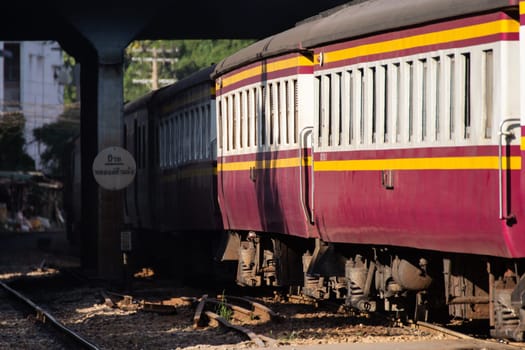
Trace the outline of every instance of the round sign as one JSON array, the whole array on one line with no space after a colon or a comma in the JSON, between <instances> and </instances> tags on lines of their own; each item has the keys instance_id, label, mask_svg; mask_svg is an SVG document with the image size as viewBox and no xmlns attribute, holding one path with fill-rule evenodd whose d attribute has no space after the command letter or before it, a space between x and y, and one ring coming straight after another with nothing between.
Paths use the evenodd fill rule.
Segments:
<instances>
[{"instance_id":1,"label":"round sign","mask_svg":"<svg viewBox=\"0 0 525 350\"><path fill-rule=\"evenodd\" d=\"M102 188L109 190L118 190L123 189L129 185L134 179L136 171L136 163L132 155L126 150L120 147L113 146L115 147L109 147L103 150L95 157L92 168L95 179Z\"/></svg>"}]
</instances>

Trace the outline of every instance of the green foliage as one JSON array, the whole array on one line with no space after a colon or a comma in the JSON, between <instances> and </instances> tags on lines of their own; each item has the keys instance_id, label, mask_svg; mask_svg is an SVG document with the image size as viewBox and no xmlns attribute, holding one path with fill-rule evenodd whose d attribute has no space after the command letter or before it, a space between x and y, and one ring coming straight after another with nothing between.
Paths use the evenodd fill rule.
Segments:
<instances>
[{"instance_id":1,"label":"green foliage","mask_svg":"<svg viewBox=\"0 0 525 350\"><path fill-rule=\"evenodd\" d=\"M197 71L218 62L229 55L254 42L253 40L230 40L222 39L220 40L181 40L139 41L134 42L126 49L124 83L124 101L131 101L149 92L152 88L152 84L137 83L132 80L152 80L152 60L156 53L158 59L157 70L157 79L180 80ZM171 61L161 62L163 58ZM167 84L158 84L162 86Z\"/></svg>"},{"instance_id":2,"label":"green foliage","mask_svg":"<svg viewBox=\"0 0 525 350\"><path fill-rule=\"evenodd\" d=\"M225 292L224 290L221 296L220 301L216 308L216 313L221 317L228 321L232 320L233 314L233 310L227 305L227 301L225 296Z\"/></svg>"},{"instance_id":3,"label":"green foliage","mask_svg":"<svg viewBox=\"0 0 525 350\"><path fill-rule=\"evenodd\" d=\"M33 133L36 140L46 145L46 149L41 155L41 160L47 174L57 177L64 176L64 158L68 141L73 137L79 134L80 130L80 109L78 105L68 105L65 109L56 122L48 124L34 130Z\"/></svg>"},{"instance_id":4,"label":"green foliage","mask_svg":"<svg viewBox=\"0 0 525 350\"><path fill-rule=\"evenodd\" d=\"M64 86L64 102L66 105L74 103L80 100L79 92L77 90L77 86L74 84L68 84ZM71 74L73 74L73 71L76 64L76 60L65 52L63 52L63 62L65 67L70 70Z\"/></svg>"},{"instance_id":5,"label":"green foliage","mask_svg":"<svg viewBox=\"0 0 525 350\"><path fill-rule=\"evenodd\" d=\"M23 135L25 122L24 116L20 113L9 113L0 117L0 170L34 170L35 166L34 160L26 153L24 149L25 139Z\"/></svg>"}]
</instances>

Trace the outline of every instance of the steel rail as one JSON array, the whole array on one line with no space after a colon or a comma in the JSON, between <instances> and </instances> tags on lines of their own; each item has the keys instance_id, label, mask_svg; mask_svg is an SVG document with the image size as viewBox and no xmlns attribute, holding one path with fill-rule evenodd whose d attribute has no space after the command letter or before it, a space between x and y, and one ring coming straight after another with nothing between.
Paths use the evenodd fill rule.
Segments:
<instances>
[{"instance_id":1,"label":"steel rail","mask_svg":"<svg viewBox=\"0 0 525 350\"><path fill-rule=\"evenodd\" d=\"M52 315L46 311L29 299L17 291L6 284L0 280L0 286L12 295L19 299L32 308L36 312L38 320L44 323L48 320L57 328L61 331L74 339L78 343L87 349L98 350L100 349L97 346L91 343L72 330L67 327L59 321Z\"/></svg>"}]
</instances>

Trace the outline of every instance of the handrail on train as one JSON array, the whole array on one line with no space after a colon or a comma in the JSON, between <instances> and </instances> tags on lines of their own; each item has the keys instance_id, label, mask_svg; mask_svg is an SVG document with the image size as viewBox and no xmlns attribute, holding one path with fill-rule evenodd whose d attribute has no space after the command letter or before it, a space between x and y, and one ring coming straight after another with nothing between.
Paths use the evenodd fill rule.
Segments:
<instances>
[{"instance_id":1,"label":"handrail on train","mask_svg":"<svg viewBox=\"0 0 525 350\"><path fill-rule=\"evenodd\" d=\"M513 135L512 131L506 130L508 131L503 131L503 127L508 123L515 122L520 122L520 118L508 118L501 121L499 127L499 131L498 136L499 140L498 155L499 167L498 171L499 199L499 220L507 219L509 217L503 215L503 175L502 177L503 169L503 164L502 145L503 147L502 140L502 136L508 137Z\"/></svg>"},{"instance_id":2,"label":"handrail on train","mask_svg":"<svg viewBox=\"0 0 525 350\"><path fill-rule=\"evenodd\" d=\"M305 200L306 194L305 187L303 183L303 157L302 152L305 147L305 138L307 134L313 134L313 127L309 126L302 129L299 136L299 187L300 185L299 191L300 199L305 215L309 220L311 224L314 224L314 206L313 202L314 184L314 165L313 144L312 140L312 150L311 154L312 159L311 170L311 178L310 180L312 185L311 188L311 202L310 211L306 206Z\"/></svg>"}]
</instances>

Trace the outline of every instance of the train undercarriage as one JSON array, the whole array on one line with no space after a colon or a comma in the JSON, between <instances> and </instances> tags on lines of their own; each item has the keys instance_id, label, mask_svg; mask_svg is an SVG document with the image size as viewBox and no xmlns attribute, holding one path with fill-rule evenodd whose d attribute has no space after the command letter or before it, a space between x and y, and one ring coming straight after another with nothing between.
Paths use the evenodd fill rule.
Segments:
<instances>
[{"instance_id":1,"label":"train undercarriage","mask_svg":"<svg viewBox=\"0 0 525 350\"><path fill-rule=\"evenodd\" d=\"M296 286L302 295L319 300L335 299L343 302L345 306L359 312L373 312L377 311L393 313L415 321L439 320L444 317L467 320L488 320L491 337L523 341L525 332L525 261L401 248L328 243L318 239L310 240L278 236L261 235L251 231L242 233L229 232L220 251L220 261L238 261L236 280L240 286L255 287L269 286L278 287Z\"/></svg>"}]
</instances>

